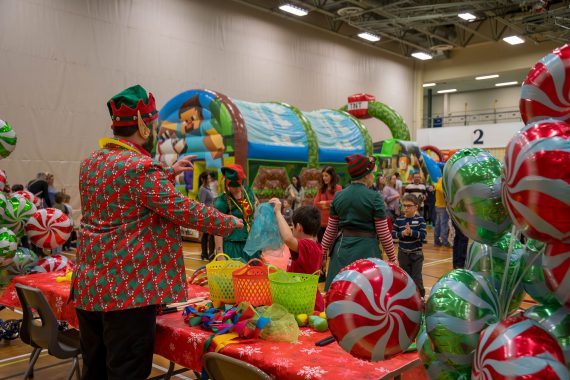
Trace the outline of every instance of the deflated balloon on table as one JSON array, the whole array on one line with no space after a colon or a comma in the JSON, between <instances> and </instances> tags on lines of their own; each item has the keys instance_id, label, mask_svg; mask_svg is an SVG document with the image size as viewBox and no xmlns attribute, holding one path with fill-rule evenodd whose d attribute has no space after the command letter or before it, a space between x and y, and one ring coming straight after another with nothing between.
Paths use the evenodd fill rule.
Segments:
<instances>
[{"instance_id":1,"label":"deflated balloon on table","mask_svg":"<svg viewBox=\"0 0 570 380\"><path fill-rule=\"evenodd\" d=\"M480 332L490 324L497 322L500 308L497 293L492 285L483 276L471 271L463 269L459 269L445 274L433 287L426 308L426 320L427 332L433 345L434 353L441 354L441 359L447 364L458 370L463 371L470 369L474 351L478 341Z\"/></svg>"},{"instance_id":2,"label":"deflated balloon on table","mask_svg":"<svg viewBox=\"0 0 570 380\"><path fill-rule=\"evenodd\" d=\"M477 148L461 149L449 159L445 165L443 173L443 187L446 204L451 216L464 234L473 240L488 244L497 241L510 227L512 222L503 204L501 196L501 182L502 170L500 162L488 152Z\"/></svg>"},{"instance_id":3,"label":"deflated balloon on table","mask_svg":"<svg viewBox=\"0 0 570 380\"><path fill-rule=\"evenodd\" d=\"M561 241L570 244L570 124L553 119L549 119L529 124L515 134L507 146L505 156L505 170L503 188L503 195L505 203L514 223L526 236L545 242L552 242Z\"/></svg>"},{"instance_id":4,"label":"deflated balloon on table","mask_svg":"<svg viewBox=\"0 0 570 380\"><path fill-rule=\"evenodd\" d=\"M416 337L421 320L422 302L415 283L407 273L400 268L375 258L370 258L357 261L343 268L333 280L326 296L326 313L330 331L343 349L356 357L371 361L383 360L405 351Z\"/></svg>"},{"instance_id":5,"label":"deflated balloon on table","mask_svg":"<svg viewBox=\"0 0 570 380\"><path fill-rule=\"evenodd\" d=\"M477 380L511 380L518 379L522 380L531 379L566 380L570 377L566 366L562 349L555 338L551 335L535 321L519 314L492 325L482 332L475 354L472 371L472 379Z\"/></svg>"}]
</instances>

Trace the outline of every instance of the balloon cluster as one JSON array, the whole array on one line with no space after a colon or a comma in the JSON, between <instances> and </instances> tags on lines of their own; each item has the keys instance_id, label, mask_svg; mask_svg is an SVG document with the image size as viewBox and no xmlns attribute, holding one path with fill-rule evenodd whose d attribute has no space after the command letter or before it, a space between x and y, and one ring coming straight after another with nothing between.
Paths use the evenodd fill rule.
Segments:
<instances>
[{"instance_id":1,"label":"balloon cluster","mask_svg":"<svg viewBox=\"0 0 570 380\"><path fill-rule=\"evenodd\" d=\"M462 232L474 241L469 249L465 269L457 269L443 276L433 287L426 306L426 315L417 344L422 361L432 379L569 379L570 353L570 126L567 122L570 117L570 44L555 50L532 68L522 86L520 109L525 126L511 139L506 149L504 165L483 149L462 149L449 159L443 170L443 186L447 210ZM526 292L539 304L522 313L517 311Z\"/></svg>"},{"instance_id":2,"label":"balloon cluster","mask_svg":"<svg viewBox=\"0 0 570 380\"><path fill-rule=\"evenodd\" d=\"M73 227L71 219L60 210L53 208L41 209L42 203L37 196L26 190L15 192L9 195L0 194L0 281L5 281L11 276L40 271L53 271L72 267L66 257L58 256L46 257L40 261L36 254L31 250L19 246L20 240L26 235L31 243L41 248L53 249L64 244L71 234ZM7 122L0 120L0 158L6 158L15 148L17 139L16 134L12 128ZM0 191L3 191L6 186L7 177L4 171L0 169Z\"/></svg>"}]
</instances>

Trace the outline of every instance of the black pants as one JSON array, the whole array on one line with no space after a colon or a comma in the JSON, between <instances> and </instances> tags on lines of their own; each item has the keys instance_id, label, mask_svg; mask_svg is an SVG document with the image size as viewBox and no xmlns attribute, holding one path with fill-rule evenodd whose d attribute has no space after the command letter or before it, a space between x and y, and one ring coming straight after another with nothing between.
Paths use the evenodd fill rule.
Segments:
<instances>
[{"instance_id":1,"label":"black pants","mask_svg":"<svg viewBox=\"0 0 570 380\"><path fill-rule=\"evenodd\" d=\"M82 357L83 355L83 363L82 380L142 380L147 378L151 372L153 357L154 341L156 326L156 305L139 308L107 312L95 312L76 309L79 323Z\"/></svg>"},{"instance_id":2,"label":"black pants","mask_svg":"<svg viewBox=\"0 0 570 380\"><path fill-rule=\"evenodd\" d=\"M425 289L423 283L422 270L424 258L422 253L413 253L409 254L398 252L398 259L400 267L406 271L411 277L414 281L420 293L421 298L425 296Z\"/></svg>"},{"instance_id":3,"label":"black pants","mask_svg":"<svg viewBox=\"0 0 570 380\"><path fill-rule=\"evenodd\" d=\"M201 251L202 249L201 258L204 259L208 259L213 258L214 254L214 235L206 233L202 233L201 244Z\"/></svg>"},{"instance_id":4,"label":"black pants","mask_svg":"<svg viewBox=\"0 0 570 380\"><path fill-rule=\"evenodd\" d=\"M468 238L461 231L457 225L453 223L455 229L455 233L453 245L453 268L455 269L460 268L464 268L467 254L468 246Z\"/></svg>"}]
</instances>

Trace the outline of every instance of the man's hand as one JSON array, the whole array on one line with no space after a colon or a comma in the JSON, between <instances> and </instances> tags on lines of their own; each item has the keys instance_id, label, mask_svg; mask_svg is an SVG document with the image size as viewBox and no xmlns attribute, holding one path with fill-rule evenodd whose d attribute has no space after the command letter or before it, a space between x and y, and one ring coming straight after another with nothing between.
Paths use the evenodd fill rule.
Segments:
<instances>
[{"instance_id":1,"label":"man's hand","mask_svg":"<svg viewBox=\"0 0 570 380\"><path fill-rule=\"evenodd\" d=\"M174 171L175 175L178 175L184 172L188 171L193 170L193 163L190 161L198 157L195 155L189 155L181 158L171 166Z\"/></svg>"},{"instance_id":2,"label":"man's hand","mask_svg":"<svg viewBox=\"0 0 570 380\"><path fill-rule=\"evenodd\" d=\"M243 220L234 216L232 216L233 219L235 223L237 229L242 229L244 227L244 223Z\"/></svg>"},{"instance_id":3,"label":"man's hand","mask_svg":"<svg viewBox=\"0 0 570 380\"><path fill-rule=\"evenodd\" d=\"M281 201L277 198L274 197L269 200L269 203L273 205L275 214L281 213L282 205Z\"/></svg>"}]
</instances>

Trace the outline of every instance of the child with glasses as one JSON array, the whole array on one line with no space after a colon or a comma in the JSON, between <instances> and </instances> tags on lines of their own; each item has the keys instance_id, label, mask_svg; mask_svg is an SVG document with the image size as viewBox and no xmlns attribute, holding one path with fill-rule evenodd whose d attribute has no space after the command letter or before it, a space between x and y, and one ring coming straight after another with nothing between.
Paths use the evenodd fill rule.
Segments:
<instances>
[{"instance_id":1,"label":"child with glasses","mask_svg":"<svg viewBox=\"0 0 570 380\"><path fill-rule=\"evenodd\" d=\"M396 220L393 225L392 235L399 240L398 260L401 268L405 270L412 278L416 284L423 300L425 294L422 276L422 268L424 259L422 248L422 242L426 236L426 224L424 218L417 213L419 201L413 194L405 194L402 199L403 213Z\"/></svg>"}]
</instances>

